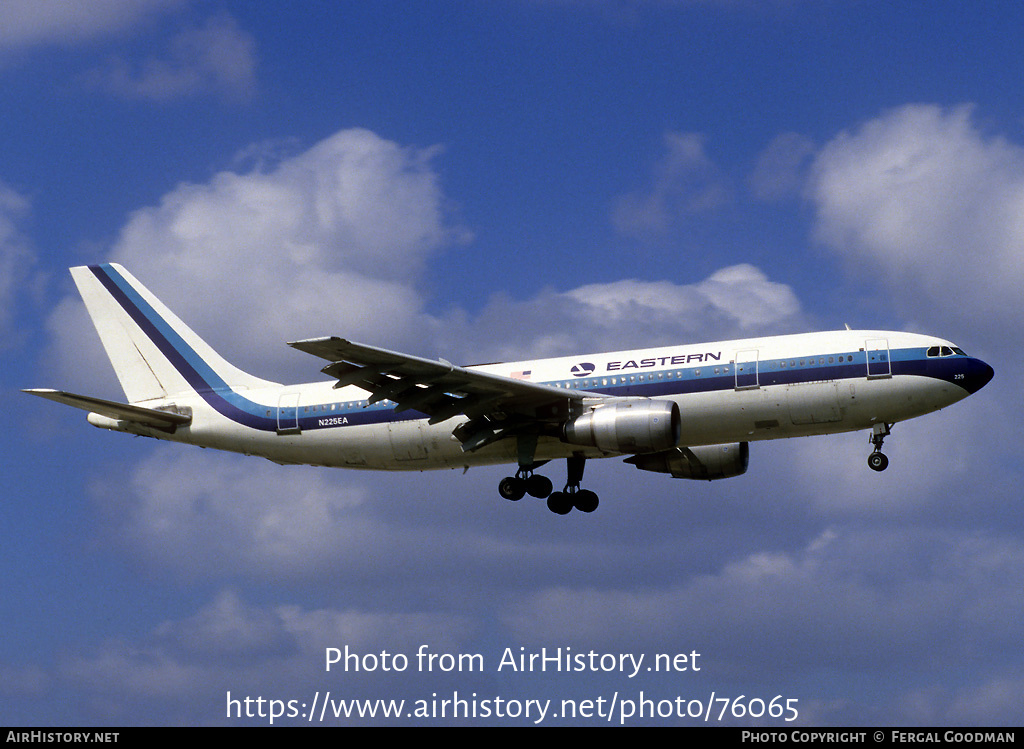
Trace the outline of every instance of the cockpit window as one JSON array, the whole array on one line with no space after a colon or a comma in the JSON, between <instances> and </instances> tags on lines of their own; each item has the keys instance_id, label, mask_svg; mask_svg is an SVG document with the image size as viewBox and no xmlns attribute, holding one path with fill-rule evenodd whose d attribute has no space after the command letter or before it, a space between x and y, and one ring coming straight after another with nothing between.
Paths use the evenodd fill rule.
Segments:
<instances>
[{"instance_id":1,"label":"cockpit window","mask_svg":"<svg viewBox=\"0 0 1024 749\"><path fill-rule=\"evenodd\" d=\"M940 346L932 346L927 349L926 354L927 357L946 357L955 355L966 356L964 351L956 347Z\"/></svg>"}]
</instances>

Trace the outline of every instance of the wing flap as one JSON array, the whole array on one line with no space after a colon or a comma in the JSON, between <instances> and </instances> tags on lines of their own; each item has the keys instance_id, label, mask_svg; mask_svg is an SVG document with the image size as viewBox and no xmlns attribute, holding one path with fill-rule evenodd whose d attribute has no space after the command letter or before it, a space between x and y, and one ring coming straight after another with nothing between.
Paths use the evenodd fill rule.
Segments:
<instances>
[{"instance_id":1,"label":"wing flap","mask_svg":"<svg viewBox=\"0 0 1024 749\"><path fill-rule=\"evenodd\" d=\"M326 337L288 343L292 347L330 361L322 371L338 380L335 387L353 385L371 393L370 402L385 400L394 401L397 410L415 410L430 416L430 423L438 423L463 413L473 419L486 418L497 422L512 414L538 422L550 422L566 416L571 402L583 400L582 393L456 366L445 360L431 360L354 342L336 337Z\"/></svg>"}]
</instances>

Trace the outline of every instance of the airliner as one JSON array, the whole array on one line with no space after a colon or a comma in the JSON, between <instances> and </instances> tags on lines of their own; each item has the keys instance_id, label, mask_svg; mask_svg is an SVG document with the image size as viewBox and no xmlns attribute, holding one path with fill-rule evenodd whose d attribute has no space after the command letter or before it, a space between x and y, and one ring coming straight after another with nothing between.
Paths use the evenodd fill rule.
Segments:
<instances>
[{"instance_id":1,"label":"airliner","mask_svg":"<svg viewBox=\"0 0 1024 749\"><path fill-rule=\"evenodd\" d=\"M598 507L598 494L581 486L587 458L619 457L639 469L686 479L713 480L737 476L748 470L749 442L870 429L869 468L882 472L889 463L881 448L893 424L944 408L979 390L994 376L993 368L948 341L914 333L851 329L461 367L443 359L426 359L336 337L313 338L288 345L326 361L321 382L286 386L250 375L224 360L123 267L112 263L71 268L71 273L128 400L128 404L50 389L29 389L24 392L88 411L88 422L100 428L257 456L279 463L384 470L451 469L510 463L518 470L498 483L499 496L516 502L527 494L545 500L552 513L591 512ZM567 480L561 492L537 469L558 458L567 460Z\"/></svg>"}]
</instances>

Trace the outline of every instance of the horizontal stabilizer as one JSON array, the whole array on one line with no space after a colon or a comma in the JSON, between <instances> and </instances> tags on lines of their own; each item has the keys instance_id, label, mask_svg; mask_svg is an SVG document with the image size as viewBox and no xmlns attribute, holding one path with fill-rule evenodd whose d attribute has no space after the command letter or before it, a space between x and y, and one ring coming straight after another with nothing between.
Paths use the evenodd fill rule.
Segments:
<instances>
[{"instance_id":1,"label":"horizontal stabilizer","mask_svg":"<svg viewBox=\"0 0 1024 749\"><path fill-rule=\"evenodd\" d=\"M22 392L34 395L117 420L128 421L152 427L165 428L184 425L191 422L191 417L175 412L158 410L50 389L23 389Z\"/></svg>"}]
</instances>

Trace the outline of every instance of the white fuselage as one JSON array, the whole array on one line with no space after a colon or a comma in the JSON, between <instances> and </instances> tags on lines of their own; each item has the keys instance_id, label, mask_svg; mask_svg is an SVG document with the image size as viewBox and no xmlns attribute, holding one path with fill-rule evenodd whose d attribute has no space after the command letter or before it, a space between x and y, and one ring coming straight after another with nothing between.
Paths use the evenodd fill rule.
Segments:
<instances>
[{"instance_id":1,"label":"white fuselage","mask_svg":"<svg viewBox=\"0 0 1024 749\"><path fill-rule=\"evenodd\" d=\"M922 335L879 331L839 331L656 348L480 366L467 368L594 395L586 404L599 407L608 396L675 401L681 417L680 446L695 446L844 432L897 422L937 410L968 396L977 361L961 353L937 355L955 349L950 342ZM517 462L516 439L505 439L468 453L451 433L466 418L458 416L433 425L415 411L396 413L392 402L367 403L369 393L354 386L336 388L326 381L299 385L225 391L212 389L139 405L157 408L191 409L192 423L171 433L95 415L89 419L98 426L264 457L277 462L382 470L424 470ZM554 437L540 437L534 459L541 461L581 454L596 458L618 454L570 444Z\"/></svg>"}]
</instances>

